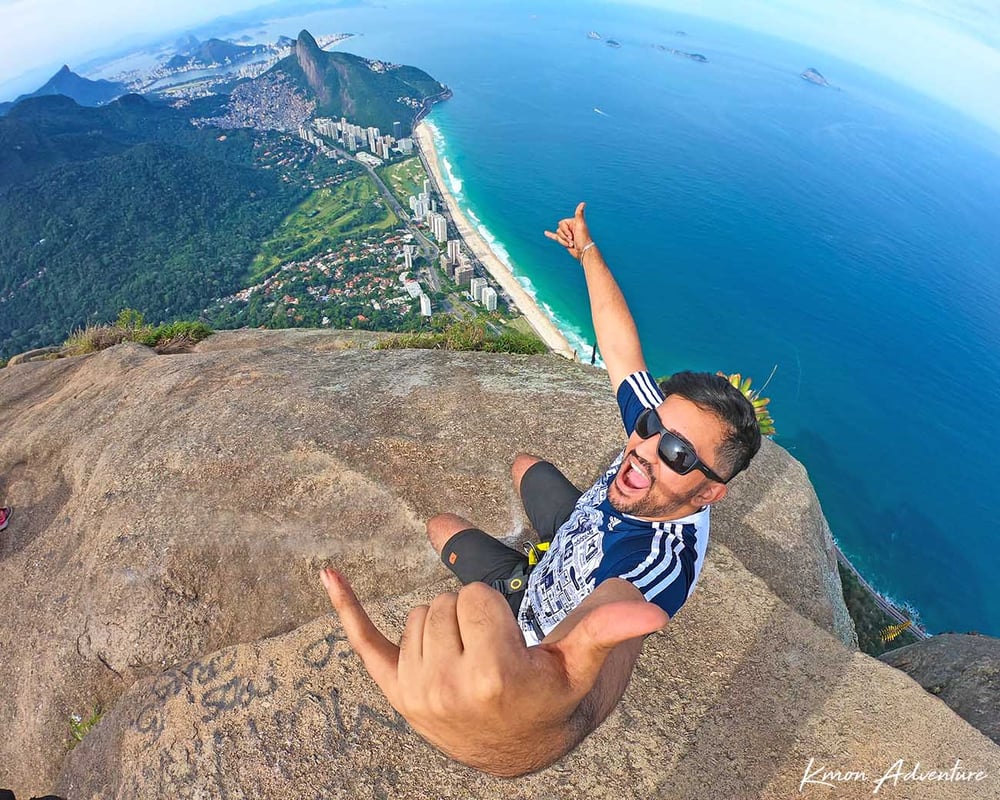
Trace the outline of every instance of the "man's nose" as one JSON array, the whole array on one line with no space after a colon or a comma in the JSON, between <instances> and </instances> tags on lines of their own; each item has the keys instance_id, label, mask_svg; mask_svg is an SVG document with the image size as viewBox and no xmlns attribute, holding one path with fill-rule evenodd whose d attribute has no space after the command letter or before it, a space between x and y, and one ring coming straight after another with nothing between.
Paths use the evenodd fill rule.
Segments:
<instances>
[{"instance_id":1,"label":"man's nose","mask_svg":"<svg viewBox=\"0 0 1000 800\"><path fill-rule=\"evenodd\" d=\"M640 438L638 443L634 447L636 453L648 462L655 465L658 459L658 446L661 436L658 434L645 439Z\"/></svg>"}]
</instances>

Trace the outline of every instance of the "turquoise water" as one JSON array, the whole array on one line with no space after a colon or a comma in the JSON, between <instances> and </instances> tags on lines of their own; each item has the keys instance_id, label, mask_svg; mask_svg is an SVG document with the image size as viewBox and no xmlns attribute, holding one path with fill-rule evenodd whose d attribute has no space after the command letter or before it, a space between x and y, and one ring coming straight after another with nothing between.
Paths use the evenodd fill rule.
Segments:
<instances>
[{"instance_id":1,"label":"turquoise water","mask_svg":"<svg viewBox=\"0 0 1000 800\"><path fill-rule=\"evenodd\" d=\"M992 458L1000 451L1000 313L1000 141L954 114L850 64L773 39L691 17L591 3L537 7L516 2L470 9L459 3L392 4L387 8L345 9L253 26L276 34L356 32L344 47L356 53L420 66L453 88L455 96L431 114L462 200L571 338L585 346L592 340L585 289L577 266L541 233L585 199L591 225L630 302L655 374L686 368L744 372L760 382L778 365L768 389L781 443L806 465L838 542L866 578L898 601L913 605L930 631L975 630L1000 635L1000 561L991 513ZM823 90L797 77L812 65L841 89ZM659 51L654 44L705 54L710 63L701 64ZM618 50L586 38L590 29L622 42Z\"/></svg>"}]
</instances>

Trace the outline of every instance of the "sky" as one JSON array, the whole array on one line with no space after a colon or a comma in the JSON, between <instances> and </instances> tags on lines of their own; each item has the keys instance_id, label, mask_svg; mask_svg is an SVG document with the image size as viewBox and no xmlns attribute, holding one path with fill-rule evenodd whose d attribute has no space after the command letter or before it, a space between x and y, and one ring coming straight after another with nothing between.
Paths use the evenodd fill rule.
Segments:
<instances>
[{"instance_id":1,"label":"sky","mask_svg":"<svg viewBox=\"0 0 1000 800\"><path fill-rule=\"evenodd\" d=\"M864 66L959 110L1000 134L1000 4L995 0L612 0L633 5L646 5L718 20L799 43ZM4 32L0 55L0 101L38 88L63 64L78 65L132 38L145 40L202 24L225 14L262 6L261 0L171 0L167 3L148 0L109 0L69 3L64 0L0 0L0 31Z\"/></svg>"}]
</instances>

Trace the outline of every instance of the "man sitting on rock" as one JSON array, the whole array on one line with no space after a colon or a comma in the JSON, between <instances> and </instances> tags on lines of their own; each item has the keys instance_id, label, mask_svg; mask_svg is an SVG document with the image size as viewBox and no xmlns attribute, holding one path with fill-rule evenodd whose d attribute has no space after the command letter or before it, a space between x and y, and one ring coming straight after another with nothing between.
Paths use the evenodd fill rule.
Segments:
<instances>
[{"instance_id":1,"label":"man sitting on rock","mask_svg":"<svg viewBox=\"0 0 1000 800\"><path fill-rule=\"evenodd\" d=\"M398 649L373 627L344 578L328 570L323 580L352 643L391 702L421 735L457 760L500 775L519 775L552 763L597 727L616 705L626 687L644 635L663 627L691 595L706 555L710 505L726 496L728 481L747 466L761 444L754 406L722 376L681 372L658 387L646 367L634 321L619 288L589 232L582 203L548 235L582 264L587 283L594 327L629 437L621 455L588 491L581 493L551 463L527 454L518 455L512 467L513 479L534 529L550 545L536 564L454 514L437 515L428 521L428 536L445 564L467 585L458 595L447 594L412 612Z\"/></svg>"},{"instance_id":2,"label":"man sitting on rock","mask_svg":"<svg viewBox=\"0 0 1000 800\"><path fill-rule=\"evenodd\" d=\"M549 547L533 569L526 554L513 550L455 514L440 514L427 521L428 537L446 565L466 584L479 580L505 593L528 644L538 644L598 585L611 578L624 579L673 617L693 591L705 556L709 526L709 506L726 496L726 482L747 466L760 445L760 433L753 405L721 375L684 372L674 375L659 388L646 368L635 325L621 292L589 234L582 202L573 217L559 222L556 233L546 233L580 261L586 275L595 330L629 439L621 455L585 493L578 490L553 464L522 452L512 466L513 480L533 528Z\"/></svg>"}]
</instances>

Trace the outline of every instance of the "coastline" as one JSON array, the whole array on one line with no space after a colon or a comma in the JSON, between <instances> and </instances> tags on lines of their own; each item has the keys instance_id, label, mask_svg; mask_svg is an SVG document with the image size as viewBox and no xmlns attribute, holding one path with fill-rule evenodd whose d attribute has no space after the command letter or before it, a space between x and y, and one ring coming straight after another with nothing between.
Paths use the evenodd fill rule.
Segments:
<instances>
[{"instance_id":1,"label":"coastline","mask_svg":"<svg viewBox=\"0 0 1000 800\"><path fill-rule=\"evenodd\" d=\"M839 567L849 572L865 591L873 604L878 610L897 623L912 622L909 633L918 640L928 639L932 636L922 625L902 608L891 602L862 576L843 552L835 541L833 547ZM845 602L846 600L846 587L842 578L842 587L845 591Z\"/></svg>"},{"instance_id":2,"label":"coastline","mask_svg":"<svg viewBox=\"0 0 1000 800\"><path fill-rule=\"evenodd\" d=\"M572 360L578 360L574 350L566 337L519 282L513 273L494 252L461 210L456 199L450 192L442 174L436 149L427 123L421 121L413 129L413 139L438 193L442 198L465 246L480 262L493 278L512 299L532 328L551 351Z\"/></svg>"}]
</instances>

